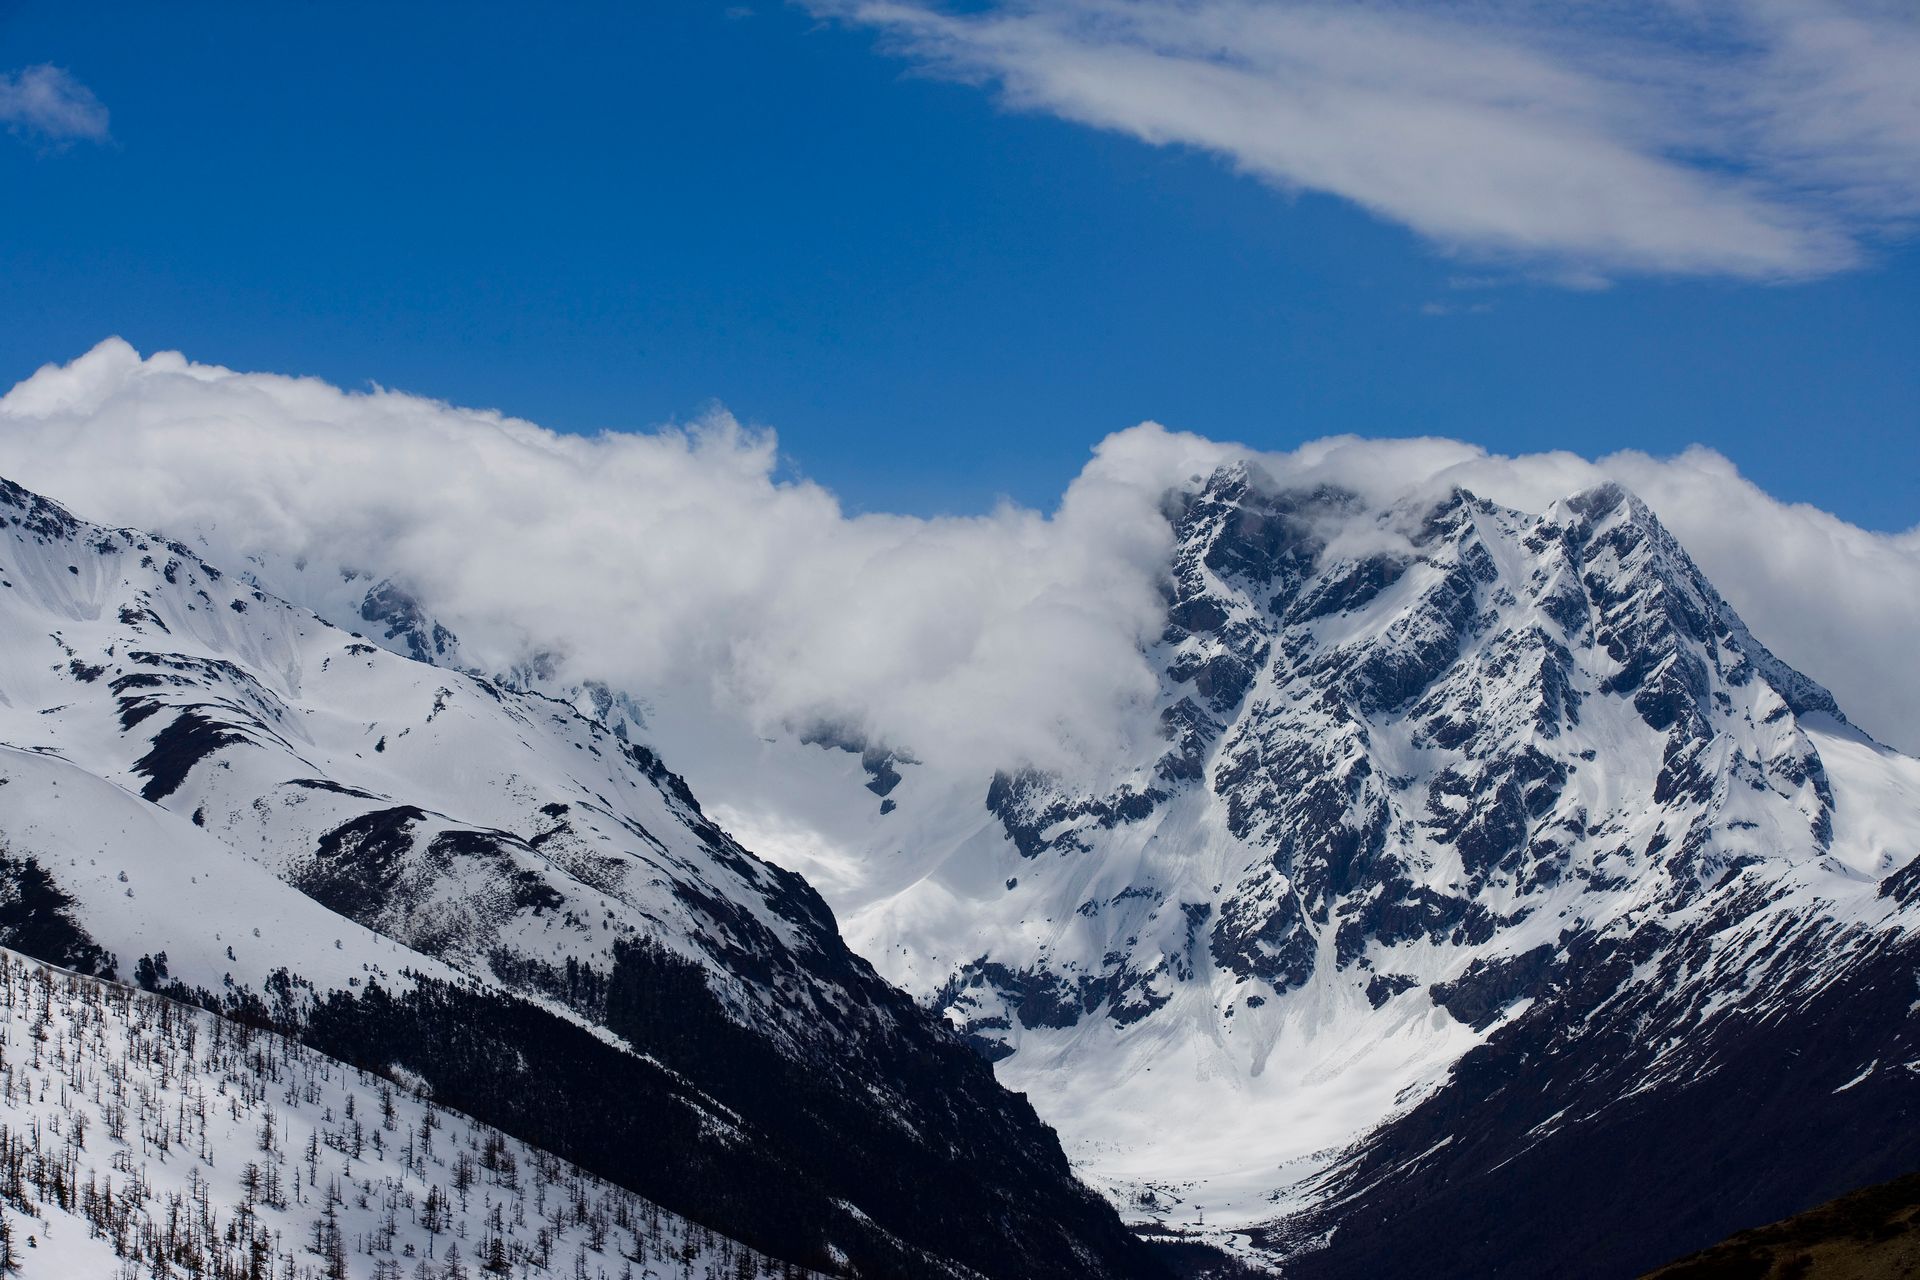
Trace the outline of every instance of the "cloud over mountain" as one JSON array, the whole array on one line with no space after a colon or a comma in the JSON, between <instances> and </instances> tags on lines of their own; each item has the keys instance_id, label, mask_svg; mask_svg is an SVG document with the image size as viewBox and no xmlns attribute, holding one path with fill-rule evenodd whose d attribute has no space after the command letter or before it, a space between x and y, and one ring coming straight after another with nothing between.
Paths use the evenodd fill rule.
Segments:
<instances>
[{"instance_id":1,"label":"cloud over mountain","mask_svg":"<svg viewBox=\"0 0 1920 1280\"><path fill-rule=\"evenodd\" d=\"M1158 510L1164 492L1235 458L1252 457L1283 482L1346 484L1381 499L1421 486L1463 485L1491 499L1530 510L1611 476L1652 504L1769 646L1831 688L1856 721L1896 746L1920 747L1920 683L1908 656L1920 619L1920 532L1882 536L1764 494L1718 454L1497 457L1456 441L1331 439L1268 456L1145 423L1107 437L1051 514L1009 506L972 518L847 515L820 485L781 478L775 438L718 412L691 425L579 438L523 421L388 390L349 393L314 379L234 372L110 340L72 363L45 368L0 399L0 473L67 502L86 517L194 538L237 567L252 553L393 573L460 634L469 658L498 668L545 650L569 673L646 689L694 687L721 709L768 728L828 718L906 745L927 761L977 769L1024 757L1059 766L1093 765L1154 727L1142 710L1156 686L1139 650L1163 625L1160 585L1171 535Z\"/></svg>"}]
</instances>

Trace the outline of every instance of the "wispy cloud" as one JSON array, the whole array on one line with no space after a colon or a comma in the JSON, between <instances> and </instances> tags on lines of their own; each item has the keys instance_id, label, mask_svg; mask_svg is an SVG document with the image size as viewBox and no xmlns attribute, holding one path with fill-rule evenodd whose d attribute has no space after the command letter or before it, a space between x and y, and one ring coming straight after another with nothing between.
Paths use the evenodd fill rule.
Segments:
<instances>
[{"instance_id":1,"label":"wispy cloud","mask_svg":"<svg viewBox=\"0 0 1920 1280\"><path fill-rule=\"evenodd\" d=\"M1445 249L1589 286L1607 276L1638 273L1796 280L1856 266L1876 238L1902 230L1920 211L1920 12L1898 0L1605 0L1565 7L1523 0L1347 0L995 0L960 11L914 0L812 0L815 11L882 31L891 50L936 73L996 87L1006 104L1132 135L1152 144L1203 148L1283 190L1335 194L1409 227Z\"/></svg>"},{"instance_id":2,"label":"wispy cloud","mask_svg":"<svg viewBox=\"0 0 1920 1280\"><path fill-rule=\"evenodd\" d=\"M108 137L109 113L93 92L64 69L45 64L28 67L14 73L0 72L0 120L10 132L45 143L62 144L76 140L105 141Z\"/></svg>"}]
</instances>

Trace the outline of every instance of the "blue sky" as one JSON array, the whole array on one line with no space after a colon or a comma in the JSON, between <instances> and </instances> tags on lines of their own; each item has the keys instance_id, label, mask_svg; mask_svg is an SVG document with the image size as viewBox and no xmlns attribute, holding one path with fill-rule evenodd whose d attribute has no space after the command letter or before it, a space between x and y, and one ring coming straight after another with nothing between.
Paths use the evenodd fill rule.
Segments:
<instances>
[{"instance_id":1,"label":"blue sky","mask_svg":"<svg viewBox=\"0 0 1920 1280\"><path fill-rule=\"evenodd\" d=\"M1669 217L1704 228L1684 245L1575 236L1543 213L1514 244L1487 247L1477 207L1421 204L1453 171L1420 174L1413 193L1380 193L1378 170L1275 188L1311 160L1266 154L1217 121L1131 120L1106 103L1065 97L1034 51L1084 53L1072 28L928 27L921 11L662 2L629 6L131 6L92 11L32 2L0 9L0 74L50 64L92 93L111 122L59 138L20 115L0 153L0 383L80 353L108 334L233 367L313 374L350 387L370 382L508 411L560 429L643 428L719 403L778 432L795 469L832 487L856 510L982 511L1000 495L1049 507L1100 437L1143 418L1272 449L1333 432L1449 435L1502 451L1718 448L1775 494L1884 530L1920 523L1920 246L1900 233L1901 199L1884 197L1872 215L1793 204L1792 242L1763 240L1778 205L1729 206L1718 187ZM1761 211L1743 259L1714 258L1720 222ZM1148 75L1189 69L1177 43L1153 33ZM1505 190L1468 160L1463 189Z\"/></svg>"}]
</instances>

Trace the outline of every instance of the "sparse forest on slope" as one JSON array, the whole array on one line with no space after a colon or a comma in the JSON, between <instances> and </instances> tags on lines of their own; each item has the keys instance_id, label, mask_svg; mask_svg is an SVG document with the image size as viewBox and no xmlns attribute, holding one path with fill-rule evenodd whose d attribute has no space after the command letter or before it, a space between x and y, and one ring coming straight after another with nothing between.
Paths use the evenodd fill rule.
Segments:
<instances>
[{"instance_id":1,"label":"sparse forest on slope","mask_svg":"<svg viewBox=\"0 0 1920 1280\"><path fill-rule=\"evenodd\" d=\"M481 1123L284 1038L156 996L0 952L0 1272L35 1277L201 1277L212 1280L475 1280L493 1276L612 1280L794 1280L814 1273L766 1257Z\"/></svg>"}]
</instances>

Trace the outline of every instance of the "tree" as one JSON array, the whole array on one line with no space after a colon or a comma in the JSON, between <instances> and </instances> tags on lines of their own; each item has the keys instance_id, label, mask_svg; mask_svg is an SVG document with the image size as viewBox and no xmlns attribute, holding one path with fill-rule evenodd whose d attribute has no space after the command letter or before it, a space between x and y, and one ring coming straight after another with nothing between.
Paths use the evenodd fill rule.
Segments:
<instances>
[{"instance_id":1,"label":"tree","mask_svg":"<svg viewBox=\"0 0 1920 1280\"><path fill-rule=\"evenodd\" d=\"M115 972L114 956L99 947L74 921L70 910L74 900L60 889L32 856L17 862L0 845L0 944L84 974L112 978Z\"/></svg>"},{"instance_id":2,"label":"tree","mask_svg":"<svg viewBox=\"0 0 1920 1280\"><path fill-rule=\"evenodd\" d=\"M169 979L169 963L167 953L162 951L151 955L143 955L136 964L135 975L137 984L148 991L158 990L161 984Z\"/></svg>"},{"instance_id":3,"label":"tree","mask_svg":"<svg viewBox=\"0 0 1920 1280\"><path fill-rule=\"evenodd\" d=\"M263 1184L263 1180L260 1165L249 1161L244 1167L241 1174L240 1183L243 1195L243 1205L250 1210L257 1204L260 1198Z\"/></svg>"}]
</instances>

